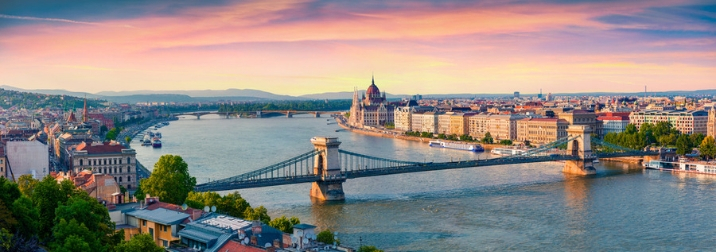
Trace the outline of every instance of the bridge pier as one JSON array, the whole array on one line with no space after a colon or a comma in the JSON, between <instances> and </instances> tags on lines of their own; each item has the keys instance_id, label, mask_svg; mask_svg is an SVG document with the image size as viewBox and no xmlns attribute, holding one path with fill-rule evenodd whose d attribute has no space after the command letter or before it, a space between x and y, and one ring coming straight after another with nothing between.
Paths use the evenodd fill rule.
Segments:
<instances>
[{"instance_id":1,"label":"bridge pier","mask_svg":"<svg viewBox=\"0 0 716 252\"><path fill-rule=\"evenodd\" d=\"M315 174L321 178L317 181L312 183L312 187L310 193L310 197L323 201L341 201L345 200L345 195L343 189L342 184L347 178L341 174L340 160L339 157L338 147L340 143L336 137L313 137L311 141L315 149L319 151L319 153L315 158L314 174Z\"/></svg>"},{"instance_id":2,"label":"bridge pier","mask_svg":"<svg viewBox=\"0 0 716 252\"><path fill-rule=\"evenodd\" d=\"M591 153L591 137L590 139L591 128L583 125L573 125L568 127L567 132L569 137L575 139L567 143L567 153L579 157L579 160L567 160L563 169L563 173L579 175L589 175L596 174L596 170L593 166L592 160L596 157Z\"/></svg>"},{"instance_id":3,"label":"bridge pier","mask_svg":"<svg viewBox=\"0 0 716 252\"><path fill-rule=\"evenodd\" d=\"M289 111L286 112L286 117L288 118L292 118L293 114L292 116L292 113Z\"/></svg>"},{"instance_id":4,"label":"bridge pier","mask_svg":"<svg viewBox=\"0 0 716 252\"><path fill-rule=\"evenodd\" d=\"M256 111L256 118L262 118L262 111Z\"/></svg>"},{"instance_id":5,"label":"bridge pier","mask_svg":"<svg viewBox=\"0 0 716 252\"><path fill-rule=\"evenodd\" d=\"M320 113L319 112L315 112L315 118L320 118Z\"/></svg>"},{"instance_id":6,"label":"bridge pier","mask_svg":"<svg viewBox=\"0 0 716 252\"><path fill-rule=\"evenodd\" d=\"M201 114L196 114L197 120L200 120Z\"/></svg>"}]
</instances>

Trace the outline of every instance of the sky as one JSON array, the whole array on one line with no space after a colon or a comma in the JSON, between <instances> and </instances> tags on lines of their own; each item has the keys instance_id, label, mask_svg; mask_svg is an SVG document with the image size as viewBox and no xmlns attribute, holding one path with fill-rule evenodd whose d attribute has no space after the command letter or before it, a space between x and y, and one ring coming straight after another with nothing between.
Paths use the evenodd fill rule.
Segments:
<instances>
[{"instance_id":1,"label":"sky","mask_svg":"<svg viewBox=\"0 0 716 252\"><path fill-rule=\"evenodd\" d=\"M297 95L366 89L370 84L372 74L380 90L396 94L506 93L568 92L641 92L646 85L650 91L716 89L716 2L683 0L613 1L608 0L430 1L279 0L275 1L144 1L132 0L112 1L2 0L0 4L0 84L27 89L61 89L94 93L102 91L156 90L255 89L286 95Z\"/></svg>"}]
</instances>

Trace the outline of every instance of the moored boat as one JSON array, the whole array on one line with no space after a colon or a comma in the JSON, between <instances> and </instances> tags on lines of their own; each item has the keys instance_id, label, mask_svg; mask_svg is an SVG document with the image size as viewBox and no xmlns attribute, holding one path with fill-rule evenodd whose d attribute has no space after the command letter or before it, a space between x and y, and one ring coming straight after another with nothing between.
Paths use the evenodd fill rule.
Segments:
<instances>
[{"instance_id":1,"label":"moored boat","mask_svg":"<svg viewBox=\"0 0 716 252\"><path fill-rule=\"evenodd\" d=\"M647 163L644 163L645 168L659 170L677 172L695 173L702 174L716 174L716 162L692 161L690 162L684 159L682 159L677 162L672 162L656 160L652 160Z\"/></svg>"},{"instance_id":2,"label":"moored boat","mask_svg":"<svg viewBox=\"0 0 716 252\"><path fill-rule=\"evenodd\" d=\"M480 152L484 151L484 149L480 144L464 143L450 142L446 142L438 140L434 140L429 142L429 146L434 147L448 148L452 149L465 150L475 152Z\"/></svg>"},{"instance_id":3,"label":"moored boat","mask_svg":"<svg viewBox=\"0 0 716 252\"><path fill-rule=\"evenodd\" d=\"M155 148L161 148L162 146L161 139L160 141L158 137L154 137L152 140L152 147Z\"/></svg>"},{"instance_id":4,"label":"moored boat","mask_svg":"<svg viewBox=\"0 0 716 252\"><path fill-rule=\"evenodd\" d=\"M519 155L524 153L526 151L525 150L510 148L495 148L491 150L491 154L504 156Z\"/></svg>"}]
</instances>

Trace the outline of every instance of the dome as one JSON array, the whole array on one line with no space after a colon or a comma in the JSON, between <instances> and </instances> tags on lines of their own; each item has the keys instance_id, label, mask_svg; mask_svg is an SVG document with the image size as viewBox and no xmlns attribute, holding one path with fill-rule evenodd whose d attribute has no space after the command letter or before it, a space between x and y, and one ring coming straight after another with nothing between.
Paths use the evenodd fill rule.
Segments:
<instances>
[{"instance_id":1,"label":"dome","mask_svg":"<svg viewBox=\"0 0 716 252\"><path fill-rule=\"evenodd\" d=\"M366 95L370 97L376 96L380 96L380 91L377 86L373 83L368 88L366 92Z\"/></svg>"}]
</instances>

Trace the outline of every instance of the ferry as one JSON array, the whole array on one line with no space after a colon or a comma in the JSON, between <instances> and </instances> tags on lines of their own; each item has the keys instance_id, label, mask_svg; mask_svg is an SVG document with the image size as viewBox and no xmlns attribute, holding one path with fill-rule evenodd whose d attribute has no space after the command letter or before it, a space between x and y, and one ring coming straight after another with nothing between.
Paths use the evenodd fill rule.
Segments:
<instances>
[{"instance_id":1,"label":"ferry","mask_svg":"<svg viewBox=\"0 0 716 252\"><path fill-rule=\"evenodd\" d=\"M644 164L645 168L665 171L680 172L692 173L705 174L716 174L716 162L708 162L700 161L688 162L684 159L682 159L677 162L672 162L656 160L652 160Z\"/></svg>"},{"instance_id":2,"label":"ferry","mask_svg":"<svg viewBox=\"0 0 716 252\"><path fill-rule=\"evenodd\" d=\"M525 153L525 150L509 148L495 148L491 150L491 154L503 156L519 155Z\"/></svg>"},{"instance_id":3,"label":"ferry","mask_svg":"<svg viewBox=\"0 0 716 252\"><path fill-rule=\"evenodd\" d=\"M480 152L484 151L484 148L479 144L460 143L450 142L445 142L437 140L434 140L429 142L429 146L434 147L448 148L452 149L465 150L475 152Z\"/></svg>"},{"instance_id":4,"label":"ferry","mask_svg":"<svg viewBox=\"0 0 716 252\"><path fill-rule=\"evenodd\" d=\"M161 148L162 146L162 144L160 140L158 139L160 138L154 137L152 140L152 144L151 144L153 148Z\"/></svg>"},{"instance_id":5,"label":"ferry","mask_svg":"<svg viewBox=\"0 0 716 252\"><path fill-rule=\"evenodd\" d=\"M145 134L143 138L142 143L141 145L143 146L147 146L151 145L151 137L147 134Z\"/></svg>"}]
</instances>

